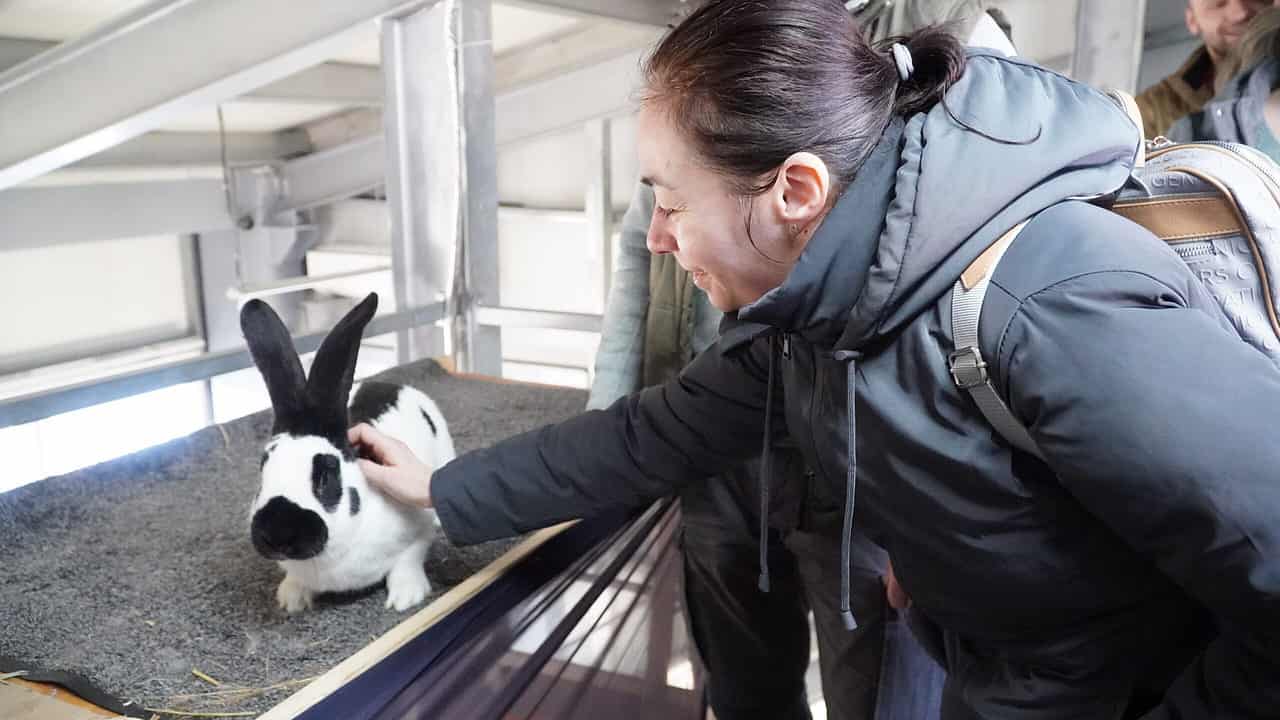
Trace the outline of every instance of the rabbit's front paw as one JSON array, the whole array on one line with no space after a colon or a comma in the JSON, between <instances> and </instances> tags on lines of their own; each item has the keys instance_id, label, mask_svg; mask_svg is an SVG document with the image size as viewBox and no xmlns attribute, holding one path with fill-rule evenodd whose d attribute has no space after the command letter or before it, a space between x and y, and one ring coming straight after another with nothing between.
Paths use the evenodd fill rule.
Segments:
<instances>
[{"instance_id":1,"label":"rabbit's front paw","mask_svg":"<svg viewBox=\"0 0 1280 720\"><path fill-rule=\"evenodd\" d=\"M295 613L311 607L313 594L307 589L292 575L287 575L277 588L277 599L280 606L289 613Z\"/></svg>"},{"instance_id":2,"label":"rabbit's front paw","mask_svg":"<svg viewBox=\"0 0 1280 720\"><path fill-rule=\"evenodd\" d=\"M403 611L422 602L431 591L431 586L421 565L411 566L404 563L398 563L389 573L386 580L388 595L386 603L386 608L393 608L397 611Z\"/></svg>"}]
</instances>

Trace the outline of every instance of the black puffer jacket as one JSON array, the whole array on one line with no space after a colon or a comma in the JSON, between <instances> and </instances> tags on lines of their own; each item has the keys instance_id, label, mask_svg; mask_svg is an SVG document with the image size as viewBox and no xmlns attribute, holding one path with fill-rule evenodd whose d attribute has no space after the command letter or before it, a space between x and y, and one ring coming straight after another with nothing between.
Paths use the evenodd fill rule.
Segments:
<instances>
[{"instance_id":1,"label":"black puffer jacket","mask_svg":"<svg viewBox=\"0 0 1280 720\"><path fill-rule=\"evenodd\" d=\"M994 137L1031 141L1022 144L996 143L960 127L941 107L894 125L825 220L784 284L726 322L722 339L674 381L566 422L460 458L437 472L431 487L444 528L455 543L484 540L659 497L759 453L764 429L796 439L810 467L837 492L850 491L850 509L885 547L922 620L921 633L950 671L942 715L949 720L1280 718L1280 445L1272 436L1280 401L1280 371L1238 338L1213 299L1173 252L1139 227L1079 198L1104 197L1124 184L1139 141L1139 131L1121 110L1094 90L1023 62L979 54L946 98L952 113ZM1011 449L949 378L950 288L965 267L1006 229L1034 216L995 271L985 307L980 340L998 387L1045 456L1044 462Z\"/></svg>"}]
</instances>

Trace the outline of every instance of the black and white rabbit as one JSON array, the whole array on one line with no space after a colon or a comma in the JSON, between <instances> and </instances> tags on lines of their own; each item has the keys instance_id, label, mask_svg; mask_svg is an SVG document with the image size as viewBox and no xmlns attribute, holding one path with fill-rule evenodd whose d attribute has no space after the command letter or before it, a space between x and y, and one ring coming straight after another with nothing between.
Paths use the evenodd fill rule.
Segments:
<instances>
[{"instance_id":1,"label":"black and white rabbit","mask_svg":"<svg viewBox=\"0 0 1280 720\"><path fill-rule=\"evenodd\" d=\"M436 404L425 394L411 387L377 382L362 383L348 407L362 332L376 311L377 295L371 294L341 320L322 341L307 378L286 327L268 304L255 299L241 309L241 326L253 358L267 385L274 413L272 434L261 460L262 487L252 509L251 536L254 547L263 556L277 561L287 574L277 589L278 604L291 614L308 607L317 593L359 590L386 580L387 607L402 611L422 602L430 591L423 563L439 527L434 511L403 506L371 487L359 467L346 429L362 421L405 443L425 462L437 468L456 456L448 427Z\"/></svg>"}]
</instances>

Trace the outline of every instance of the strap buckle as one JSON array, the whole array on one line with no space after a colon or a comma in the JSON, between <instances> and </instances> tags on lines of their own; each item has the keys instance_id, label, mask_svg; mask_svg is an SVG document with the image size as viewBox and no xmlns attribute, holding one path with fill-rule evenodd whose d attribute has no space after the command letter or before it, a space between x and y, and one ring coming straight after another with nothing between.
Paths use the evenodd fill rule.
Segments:
<instances>
[{"instance_id":1,"label":"strap buckle","mask_svg":"<svg viewBox=\"0 0 1280 720\"><path fill-rule=\"evenodd\" d=\"M954 383L962 390L968 390L987 383L989 379L986 363L977 347L972 346L954 350L948 356L949 370Z\"/></svg>"}]
</instances>

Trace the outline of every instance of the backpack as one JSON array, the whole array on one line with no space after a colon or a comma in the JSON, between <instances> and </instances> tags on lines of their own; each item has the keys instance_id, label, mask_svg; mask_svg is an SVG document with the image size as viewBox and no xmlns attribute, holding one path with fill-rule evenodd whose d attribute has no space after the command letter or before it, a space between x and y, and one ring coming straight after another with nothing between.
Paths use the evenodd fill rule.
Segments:
<instances>
[{"instance_id":1,"label":"backpack","mask_svg":"<svg viewBox=\"0 0 1280 720\"><path fill-rule=\"evenodd\" d=\"M1280 285L1268 268L1280 268L1280 166L1256 149L1235 143L1201 142L1177 144L1159 137L1140 148L1134 171L1110 209L1140 225L1171 246L1218 301L1241 338L1280 365ZM978 325L989 278L1004 252L1025 225L1025 221L1004 234L966 269L952 289L952 328L955 349L948 356L950 371L955 384L970 395L993 427L1014 446L1040 458L1040 450L991 384L978 339ZM1134 117L1138 111L1130 96L1112 90L1111 95ZM1142 128L1140 116L1134 121Z\"/></svg>"}]
</instances>

